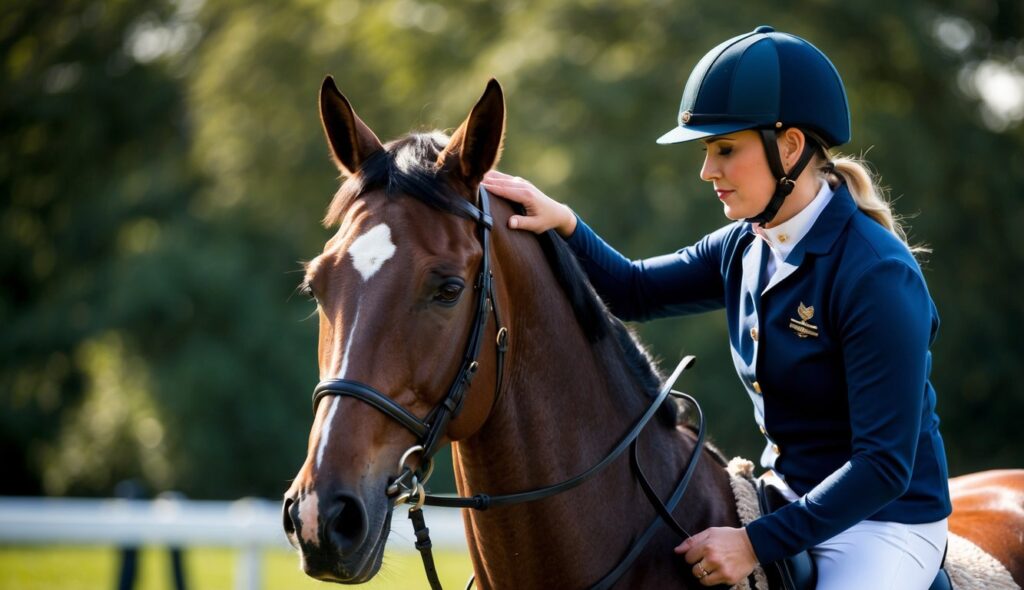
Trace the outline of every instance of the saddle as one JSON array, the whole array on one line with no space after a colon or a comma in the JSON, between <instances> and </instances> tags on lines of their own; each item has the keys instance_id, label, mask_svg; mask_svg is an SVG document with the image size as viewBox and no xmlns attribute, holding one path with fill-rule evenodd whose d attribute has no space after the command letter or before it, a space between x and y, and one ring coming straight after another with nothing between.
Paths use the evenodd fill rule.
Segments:
<instances>
[{"instance_id":1,"label":"saddle","mask_svg":"<svg viewBox=\"0 0 1024 590\"><path fill-rule=\"evenodd\" d=\"M817 579L816 565L807 550L795 555L763 566L771 590L815 590ZM789 501L778 487L763 478L757 481L758 503L762 514L768 514L788 505ZM944 552L942 565L929 590L953 590L952 582L944 567L946 556Z\"/></svg>"}]
</instances>

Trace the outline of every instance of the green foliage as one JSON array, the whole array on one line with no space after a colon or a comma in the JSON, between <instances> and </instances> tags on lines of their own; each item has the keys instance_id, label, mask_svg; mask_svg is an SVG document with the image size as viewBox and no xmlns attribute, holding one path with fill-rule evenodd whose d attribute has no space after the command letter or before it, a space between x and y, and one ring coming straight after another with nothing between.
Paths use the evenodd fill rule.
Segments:
<instances>
[{"instance_id":1,"label":"green foliage","mask_svg":"<svg viewBox=\"0 0 1024 590\"><path fill-rule=\"evenodd\" d=\"M280 494L302 461L310 422L308 396L316 377L313 307L292 294L302 259L314 257L330 234L318 221L338 183L316 120L316 90L324 74L332 73L363 119L385 140L414 129L455 127L493 75L503 84L509 109L503 169L529 178L569 204L629 257L654 255L689 244L725 222L710 191L698 178L700 148L656 146L652 140L673 124L682 84L695 61L717 42L766 22L804 36L826 51L842 72L850 94L855 139L847 150L870 158L913 226L912 237L933 247L925 272L943 319L933 370L952 473L1024 463L1015 417L1024 409L1024 389L1013 375L1024 348L1017 333L1024 325L1019 275L1024 259L1018 228L1024 225L1021 113L994 111L975 83L993 63L1021 77L1021 7L1007 0L946 6L928 2L790 0L774 3L612 0L431 3L414 0L243 2L237 0L64 2L56 8L19 0L0 8L0 277L0 446L7 470L0 493L107 494L119 478L141 477L155 489L177 488L195 497ZM712 435L729 454L757 457L761 442L732 371L721 313L640 325L641 336L668 365L685 350L702 361L684 388L705 401Z\"/></svg>"},{"instance_id":2,"label":"green foliage","mask_svg":"<svg viewBox=\"0 0 1024 590\"><path fill-rule=\"evenodd\" d=\"M210 183L194 165L184 58L147 61L142 39L174 16L171 7L140 3L66 3L56 12L27 3L5 13L0 194L4 195L0 257L5 289L0 300L0 389L3 455L12 458L3 486L6 493L111 493L114 481L139 476L156 489L179 488L199 497L274 492L301 458L304 445L298 433L308 427L308 409L297 405L277 407L286 391L306 392L312 383L313 326L298 321L304 314L287 303L296 257L272 229L242 217L217 216L204 209L201 190Z\"/></svg>"}]
</instances>

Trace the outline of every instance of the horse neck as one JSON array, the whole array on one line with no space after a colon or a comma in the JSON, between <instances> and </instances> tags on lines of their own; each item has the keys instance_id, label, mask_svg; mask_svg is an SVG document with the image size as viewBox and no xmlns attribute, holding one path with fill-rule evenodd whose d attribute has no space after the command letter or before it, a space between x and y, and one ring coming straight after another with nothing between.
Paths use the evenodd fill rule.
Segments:
<instances>
[{"instance_id":1,"label":"horse neck","mask_svg":"<svg viewBox=\"0 0 1024 590\"><path fill-rule=\"evenodd\" d=\"M480 432L455 446L457 482L461 493L503 494L527 490L561 482L582 472L605 457L642 414L650 400L628 366L613 333L594 343L588 341L536 243L495 232L495 258L511 340L503 396ZM628 541L646 527L653 515L623 456L588 483L546 500L468 514L466 523L472 558L482 587L492 587L494 579L508 587L534 587L560 581L569 588L589 584L621 558ZM641 437L641 454L650 467L657 490L670 489L694 446L693 440L654 419ZM686 513L695 527L708 512L690 504ZM698 473L694 486L710 476Z\"/></svg>"}]
</instances>

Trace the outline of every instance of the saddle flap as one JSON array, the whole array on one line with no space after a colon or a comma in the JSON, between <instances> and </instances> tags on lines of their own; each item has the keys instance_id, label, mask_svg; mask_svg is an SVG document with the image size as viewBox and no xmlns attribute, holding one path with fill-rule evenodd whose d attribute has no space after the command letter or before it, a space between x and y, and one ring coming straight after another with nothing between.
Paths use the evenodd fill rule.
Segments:
<instances>
[{"instance_id":1,"label":"saddle flap","mask_svg":"<svg viewBox=\"0 0 1024 590\"><path fill-rule=\"evenodd\" d=\"M816 568L813 560L808 551L803 551L795 555L769 564L763 564L771 588L783 590L814 590L816 583ZM757 487L759 504L762 514L769 514L791 503L783 490L767 478L762 477L758 481Z\"/></svg>"},{"instance_id":2,"label":"saddle flap","mask_svg":"<svg viewBox=\"0 0 1024 590\"><path fill-rule=\"evenodd\" d=\"M785 492L775 483L762 478L758 480L758 491L759 501L762 513L769 514L776 511L789 504L790 500L786 496Z\"/></svg>"}]
</instances>

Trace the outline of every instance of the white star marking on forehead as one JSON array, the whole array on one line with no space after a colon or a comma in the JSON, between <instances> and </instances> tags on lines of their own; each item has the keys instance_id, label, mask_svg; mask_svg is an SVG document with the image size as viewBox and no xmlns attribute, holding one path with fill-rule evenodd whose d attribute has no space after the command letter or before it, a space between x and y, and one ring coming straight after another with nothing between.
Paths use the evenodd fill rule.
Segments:
<instances>
[{"instance_id":1,"label":"white star marking on forehead","mask_svg":"<svg viewBox=\"0 0 1024 590\"><path fill-rule=\"evenodd\" d=\"M354 267L361 275L364 281L368 280L380 269L382 265L394 255L396 248L391 239L391 230L386 224L382 223L373 227L354 241L348 250L352 258Z\"/></svg>"}]
</instances>

